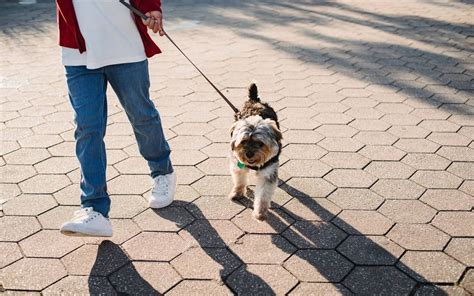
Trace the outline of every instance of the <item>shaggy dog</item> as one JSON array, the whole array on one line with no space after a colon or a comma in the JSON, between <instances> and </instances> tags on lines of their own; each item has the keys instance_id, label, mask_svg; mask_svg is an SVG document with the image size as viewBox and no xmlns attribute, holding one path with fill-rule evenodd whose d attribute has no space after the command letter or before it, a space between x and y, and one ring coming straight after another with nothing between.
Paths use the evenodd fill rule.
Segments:
<instances>
[{"instance_id":1,"label":"shaggy dog","mask_svg":"<svg viewBox=\"0 0 474 296\"><path fill-rule=\"evenodd\" d=\"M249 169L255 171L257 178L253 215L256 219L261 221L265 220L267 212L270 206L272 196L277 186L278 179L279 157L282 147L281 143L282 137L276 112L266 103L262 103L258 95L257 87L253 82L249 88L249 100L245 102L241 111L235 115L235 121L231 129L231 150L230 169L234 185L229 197L234 200L245 196L247 185Z\"/></svg>"}]
</instances>

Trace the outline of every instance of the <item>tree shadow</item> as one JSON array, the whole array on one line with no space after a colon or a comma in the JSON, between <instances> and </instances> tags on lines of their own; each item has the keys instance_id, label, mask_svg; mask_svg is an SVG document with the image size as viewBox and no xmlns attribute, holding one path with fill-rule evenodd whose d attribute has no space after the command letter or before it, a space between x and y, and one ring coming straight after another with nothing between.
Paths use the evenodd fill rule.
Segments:
<instances>
[{"instance_id":1,"label":"tree shadow","mask_svg":"<svg viewBox=\"0 0 474 296\"><path fill-rule=\"evenodd\" d=\"M365 88L369 86L384 90L378 94L383 102L383 94L397 94L398 96L421 102L422 108L438 108L439 106L457 114L474 114L474 108L464 104L474 89L472 75L468 73L469 67L464 65L474 51L469 49L467 40L472 34L472 27L467 24L449 22L418 15L388 15L355 7L348 4L325 1L238 1L197 1L202 4L191 14L181 9L182 2L170 4L170 15L177 20L193 20L210 27L220 29L230 28L236 35L252 40L256 40L299 61L324 67L367 84L355 88ZM387 39L361 38L355 31L360 28L379 32ZM348 31L334 29L327 25L336 22L355 28ZM330 88L325 95L329 96L339 90ZM285 33L277 34L278 30L284 28L292 37ZM325 85L321 84L323 92Z\"/></svg>"},{"instance_id":2,"label":"tree shadow","mask_svg":"<svg viewBox=\"0 0 474 296\"><path fill-rule=\"evenodd\" d=\"M120 246L110 241L106 240L101 243L98 247L97 256L89 275L88 284L90 295L162 295L152 287L138 272L127 255Z\"/></svg>"}]
</instances>

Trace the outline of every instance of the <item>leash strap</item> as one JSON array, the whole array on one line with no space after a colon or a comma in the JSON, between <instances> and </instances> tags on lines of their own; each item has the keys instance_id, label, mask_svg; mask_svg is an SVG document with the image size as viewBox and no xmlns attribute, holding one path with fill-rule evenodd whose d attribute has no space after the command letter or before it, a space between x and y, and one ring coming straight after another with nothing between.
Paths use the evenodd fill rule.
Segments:
<instances>
[{"instance_id":1,"label":"leash strap","mask_svg":"<svg viewBox=\"0 0 474 296\"><path fill-rule=\"evenodd\" d=\"M222 98L229 106L234 112L234 113L238 113L239 111L230 101L219 89L215 86L199 68L191 61L188 57L179 47L171 38L165 31L165 35L169 40L178 50L194 67L205 79L214 89Z\"/></svg>"},{"instance_id":2,"label":"leash strap","mask_svg":"<svg viewBox=\"0 0 474 296\"><path fill-rule=\"evenodd\" d=\"M165 35L168 39L178 50L194 67L205 79L214 89L229 106L234 112L234 113L238 113L239 111L222 92L210 81L207 77L190 59L180 48L165 31ZM119 2L125 6L133 12L144 20L148 20L148 17L137 9L123 0L119 0Z\"/></svg>"}]
</instances>

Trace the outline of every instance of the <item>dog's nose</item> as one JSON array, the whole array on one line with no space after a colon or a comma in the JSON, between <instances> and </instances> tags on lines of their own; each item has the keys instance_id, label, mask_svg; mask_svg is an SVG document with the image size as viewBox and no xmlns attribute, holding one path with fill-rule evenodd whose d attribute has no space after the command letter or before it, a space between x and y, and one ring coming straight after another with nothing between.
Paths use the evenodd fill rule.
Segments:
<instances>
[{"instance_id":1,"label":"dog's nose","mask_svg":"<svg viewBox=\"0 0 474 296\"><path fill-rule=\"evenodd\" d=\"M247 151L246 154L247 159L248 158L252 158L254 156L254 152L250 151Z\"/></svg>"}]
</instances>

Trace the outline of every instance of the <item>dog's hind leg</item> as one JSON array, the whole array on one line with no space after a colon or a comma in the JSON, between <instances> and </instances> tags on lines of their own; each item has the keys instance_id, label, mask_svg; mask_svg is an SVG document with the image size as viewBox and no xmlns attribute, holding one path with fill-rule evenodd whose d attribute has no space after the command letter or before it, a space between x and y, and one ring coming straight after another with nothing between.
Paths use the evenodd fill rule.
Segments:
<instances>
[{"instance_id":1,"label":"dog's hind leg","mask_svg":"<svg viewBox=\"0 0 474 296\"><path fill-rule=\"evenodd\" d=\"M274 193L277 186L278 176L278 163L270 167L261 172L257 172L257 181L256 185L253 215L257 220L262 221L266 219L267 213L270 207L271 203L271 199Z\"/></svg>"},{"instance_id":2,"label":"dog's hind leg","mask_svg":"<svg viewBox=\"0 0 474 296\"><path fill-rule=\"evenodd\" d=\"M245 197L248 179L248 169L246 168L239 168L235 162L231 160L230 167L230 171L232 176L233 182L233 187L229 196L230 199L235 200Z\"/></svg>"}]
</instances>

